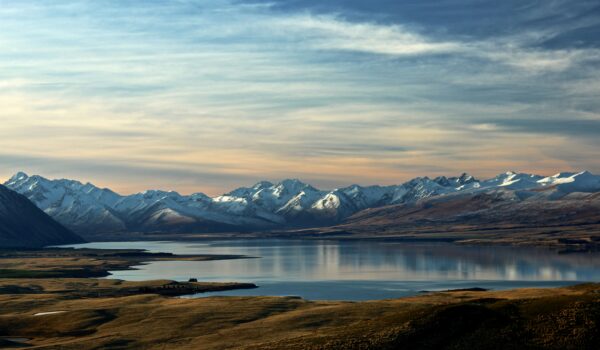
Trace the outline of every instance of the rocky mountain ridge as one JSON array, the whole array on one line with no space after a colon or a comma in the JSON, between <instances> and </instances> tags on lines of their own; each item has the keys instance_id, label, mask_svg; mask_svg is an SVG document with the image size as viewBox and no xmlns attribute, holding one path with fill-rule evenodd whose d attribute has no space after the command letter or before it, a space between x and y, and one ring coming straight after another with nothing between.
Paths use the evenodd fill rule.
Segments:
<instances>
[{"instance_id":1,"label":"rocky mountain ridge","mask_svg":"<svg viewBox=\"0 0 600 350\"><path fill-rule=\"evenodd\" d=\"M491 194L516 201L553 201L583 193L600 192L600 177L585 171L574 173L560 173L547 177L531 174L507 172L486 180L479 180L467 174L456 177L419 177L399 185L383 186L364 186L354 185L328 191L318 189L297 179L287 179L275 184L264 180L251 187L241 187L223 195L211 198L202 193L187 195L157 190L151 190L127 196L120 195L108 189L101 189L89 183L84 184L74 180L50 180L37 175L30 176L21 172L14 175L4 184L9 188L24 195L45 212L61 223L77 232L86 233L131 231L140 232L203 232L234 231L330 225L340 223L365 210L397 205L408 205L430 199L451 198L458 195L471 197L482 194Z\"/></svg>"}]
</instances>

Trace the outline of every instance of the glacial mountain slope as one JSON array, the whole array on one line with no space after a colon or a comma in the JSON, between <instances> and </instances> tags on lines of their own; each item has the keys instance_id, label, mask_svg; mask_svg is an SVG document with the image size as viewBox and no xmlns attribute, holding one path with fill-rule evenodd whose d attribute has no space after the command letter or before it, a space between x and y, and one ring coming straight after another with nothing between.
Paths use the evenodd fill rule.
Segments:
<instances>
[{"instance_id":1,"label":"glacial mountain slope","mask_svg":"<svg viewBox=\"0 0 600 350\"><path fill-rule=\"evenodd\" d=\"M49 180L36 175L30 177L20 171L5 183L7 187L25 196L45 212L59 222L73 230L82 232L92 228L96 230L111 231L125 230L126 226L122 219L111 210L121 198L119 195L107 189L101 189L89 184L83 184L77 181L61 179L57 180Z\"/></svg>"},{"instance_id":2,"label":"glacial mountain slope","mask_svg":"<svg viewBox=\"0 0 600 350\"><path fill-rule=\"evenodd\" d=\"M84 184L78 181L62 179L58 180L50 180L37 175L29 176L20 172L7 181L6 186L24 195L32 201L41 209L67 227L82 234L103 232L143 231L178 232L228 231L238 229L243 225L259 225L262 221L235 215L236 203L222 209L219 203L202 194L194 194L190 196L182 196L178 193L152 190L128 196L122 196L108 189L101 189L89 183Z\"/></svg>"},{"instance_id":3,"label":"glacial mountain slope","mask_svg":"<svg viewBox=\"0 0 600 350\"><path fill-rule=\"evenodd\" d=\"M444 196L431 197L410 203L368 209L355 214L333 229L357 233L382 232L392 233L405 232L418 232L432 230L437 232L473 229L531 228L594 225L600 224L600 185L596 182L598 178L586 172L570 174L561 174L537 180L537 185L532 188L525 187L520 184L516 186L523 178L504 181L505 186L497 186L490 189L471 192L459 192Z\"/></svg>"},{"instance_id":4,"label":"glacial mountain slope","mask_svg":"<svg viewBox=\"0 0 600 350\"><path fill-rule=\"evenodd\" d=\"M38 208L25 197L0 185L0 248L21 247L42 247L48 245L79 243L83 242L83 239L67 229L46 214Z\"/></svg>"},{"instance_id":5,"label":"glacial mountain slope","mask_svg":"<svg viewBox=\"0 0 600 350\"><path fill-rule=\"evenodd\" d=\"M530 174L507 172L487 180L480 181L465 173L458 177L416 178L399 185L385 186L365 186L354 185L329 191L320 190L297 179L288 179L275 184L264 180L251 187L242 187L221 196L212 198L200 193L190 195L154 190L123 196L109 190L71 180L49 180L40 176L18 173L6 182L6 186L24 195L58 221L77 232L87 233L132 231L143 232L212 232L334 225L348 220L354 222L365 215L379 215L393 208L400 211L417 210L427 221L436 217L427 206L448 202L445 214L462 221L480 215L481 220L494 220L503 215L509 218L519 218L522 213L518 209L538 207L557 207L556 211L584 205L590 194L600 192L600 177L587 172L561 173L548 177ZM505 203L484 215L482 211L489 201ZM470 205L463 207L465 200Z\"/></svg>"},{"instance_id":6,"label":"glacial mountain slope","mask_svg":"<svg viewBox=\"0 0 600 350\"><path fill-rule=\"evenodd\" d=\"M459 226L495 227L506 226L536 227L541 226L595 224L600 223L600 197L597 193L593 194L580 194L576 196L552 200L542 199L531 196L522 199L520 193L511 191L496 191L473 194L458 194L450 196L429 198L417 202L370 209L358 213L348 218L340 227L356 230L396 230L424 227Z\"/></svg>"}]
</instances>

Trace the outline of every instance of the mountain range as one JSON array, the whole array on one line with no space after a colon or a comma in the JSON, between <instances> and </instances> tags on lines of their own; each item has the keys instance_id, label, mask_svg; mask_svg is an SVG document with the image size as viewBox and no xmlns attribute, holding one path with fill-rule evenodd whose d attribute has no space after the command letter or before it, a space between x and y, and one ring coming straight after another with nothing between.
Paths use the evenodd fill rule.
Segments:
<instances>
[{"instance_id":1,"label":"mountain range","mask_svg":"<svg viewBox=\"0 0 600 350\"><path fill-rule=\"evenodd\" d=\"M6 181L5 186L25 196L46 213L73 231L83 234L110 232L207 232L241 231L337 225L346 222L369 222L375 214L390 218L390 210L418 211L426 221L438 215L430 212L433 203L451 203L444 212L454 220L459 217L465 220L474 215L483 215L481 210L491 210L487 215L491 221L495 216L514 215L513 209L533 204L541 208L559 206L563 203L586 203L600 197L600 176L585 171L560 173L549 177L531 174L507 172L490 179L479 180L467 174L455 177L419 177L398 185L384 186L364 186L355 185L332 190L321 190L294 178L275 183L263 181L251 187L242 187L217 197L210 197L202 193L187 195L157 190L151 190L125 196L104 188L99 188L89 183L63 179L51 180L38 175L29 176L21 171ZM499 204L503 204L502 213L489 209Z\"/></svg>"},{"instance_id":2,"label":"mountain range","mask_svg":"<svg viewBox=\"0 0 600 350\"><path fill-rule=\"evenodd\" d=\"M48 245L56 245L63 244L80 243L84 242L82 238L73 233L50 217L23 196L0 185L0 247L4 248L23 247L42 247Z\"/></svg>"}]
</instances>

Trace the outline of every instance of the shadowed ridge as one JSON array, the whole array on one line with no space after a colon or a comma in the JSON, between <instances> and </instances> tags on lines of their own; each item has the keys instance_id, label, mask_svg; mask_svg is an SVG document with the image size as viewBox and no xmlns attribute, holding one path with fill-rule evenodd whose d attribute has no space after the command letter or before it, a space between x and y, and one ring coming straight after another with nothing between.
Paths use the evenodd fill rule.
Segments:
<instances>
[{"instance_id":1,"label":"shadowed ridge","mask_svg":"<svg viewBox=\"0 0 600 350\"><path fill-rule=\"evenodd\" d=\"M57 222L37 207L25 197L9 189L4 186L0 185L0 248L15 247L42 247L48 245L79 243L85 242L83 239Z\"/></svg>"}]
</instances>

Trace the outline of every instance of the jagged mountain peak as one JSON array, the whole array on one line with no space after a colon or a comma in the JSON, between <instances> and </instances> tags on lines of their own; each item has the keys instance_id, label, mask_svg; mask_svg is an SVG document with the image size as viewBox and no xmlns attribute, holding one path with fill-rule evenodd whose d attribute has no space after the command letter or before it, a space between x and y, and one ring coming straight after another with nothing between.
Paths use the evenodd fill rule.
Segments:
<instances>
[{"instance_id":1,"label":"jagged mountain peak","mask_svg":"<svg viewBox=\"0 0 600 350\"><path fill-rule=\"evenodd\" d=\"M16 173L6 182L11 182L22 181L30 177L23 171L20 171Z\"/></svg>"},{"instance_id":2,"label":"jagged mountain peak","mask_svg":"<svg viewBox=\"0 0 600 350\"><path fill-rule=\"evenodd\" d=\"M461 184L466 184L479 181L476 178L471 175L466 173L462 173L458 179Z\"/></svg>"},{"instance_id":3,"label":"jagged mountain peak","mask_svg":"<svg viewBox=\"0 0 600 350\"><path fill-rule=\"evenodd\" d=\"M523 173L518 173L513 171L509 171L498 175L491 179L483 181L482 184L484 188L494 187L497 186L502 189L523 189L532 188L537 186L539 180L543 179L543 176L533 174Z\"/></svg>"},{"instance_id":4,"label":"jagged mountain peak","mask_svg":"<svg viewBox=\"0 0 600 350\"><path fill-rule=\"evenodd\" d=\"M438 176L432 180L439 185L446 187L453 187L457 188L461 186L467 185L479 182L476 178L466 173L462 173L459 177L451 177L447 178L446 176Z\"/></svg>"},{"instance_id":5,"label":"jagged mountain peak","mask_svg":"<svg viewBox=\"0 0 600 350\"><path fill-rule=\"evenodd\" d=\"M80 182L81 181L66 179L56 179L52 180L42 176L38 175L30 175L30 176L23 172L18 172L5 183L6 185L17 186L33 186L37 185L46 186L61 186L75 188L79 189L84 187L85 185ZM93 184L88 183L87 186L96 188Z\"/></svg>"},{"instance_id":6,"label":"jagged mountain peak","mask_svg":"<svg viewBox=\"0 0 600 350\"><path fill-rule=\"evenodd\" d=\"M291 178L293 179L285 179L281 181L275 185L273 186L280 188L285 188L291 190L298 190L306 188L311 188L313 187L309 185L296 178Z\"/></svg>"},{"instance_id":7,"label":"jagged mountain peak","mask_svg":"<svg viewBox=\"0 0 600 350\"><path fill-rule=\"evenodd\" d=\"M446 186L446 187L451 185L450 181L449 180L446 176L439 176L435 178L434 177L433 181L442 186Z\"/></svg>"},{"instance_id":8,"label":"jagged mountain peak","mask_svg":"<svg viewBox=\"0 0 600 350\"><path fill-rule=\"evenodd\" d=\"M263 194L267 192L269 196L273 196L278 199L286 200L290 199L298 194L303 191L308 192L320 192L316 188L303 182L298 179L285 179L267 189L262 189L261 191ZM258 195L262 193L257 193L256 197L260 197Z\"/></svg>"},{"instance_id":9,"label":"jagged mountain peak","mask_svg":"<svg viewBox=\"0 0 600 350\"><path fill-rule=\"evenodd\" d=\"M271 188L275 186L274 184L268 181L260 181L251 187L240 187L231 191L231 192L226 193L222 196L233 197L239 197L248 199L250 198L259 191L266 189Z\"/></svg>"},{"instance_id":10,"label":"jagged mountain peak","mask_svg":"<svg viewBox=\"0 0 600 350\"><path fill-rule=\"evenodd\" d=\"M579 192L593 192L600 191L600 176L595 175L588 171L582 171L578 172L569 172L559 173L552 176L541 179L538 181L542 186L554 188L560 192L564 193Z\"/></svg>"},{"instance_id":11,"label":"jagged mountain peak","mask_svg":"<svg viewBox=\"0 0 600 350\"><path fill-rule=\"evenodd\" d=\"M412 203L438 196L451 196L455 194L505 193L507 199L522 200L533 197L550 199L561 198L575 192L591 192L600 191L600 177L585 171L574 173L561 173L548 177L511 171L500 174L491 179L481 181L466 173L451 177L439 176L433 179L426 176L415 178L399 185L379 186L363 186L356 184L330 191L322 191L297 179L286 179L276 183L261 181L250 187L241 187L225 195L211 198L202 193L183 195L173 191L150 190L127 196L122 196L107 189L101 189L90 183L83 184L74 180L49 180L37 175L30 176L24 173L17 173L7 181L7 186L24 195L57 220L76 231L83 232L89 230L92 224L105 231L162 229L184 223L190 227L199 227L205 224L215 228L216 223L231 227L248 225L252 227L270 227L292 223L296 225L341 220L361 210L389 205Z\"/></svg>"}]
</instances>

